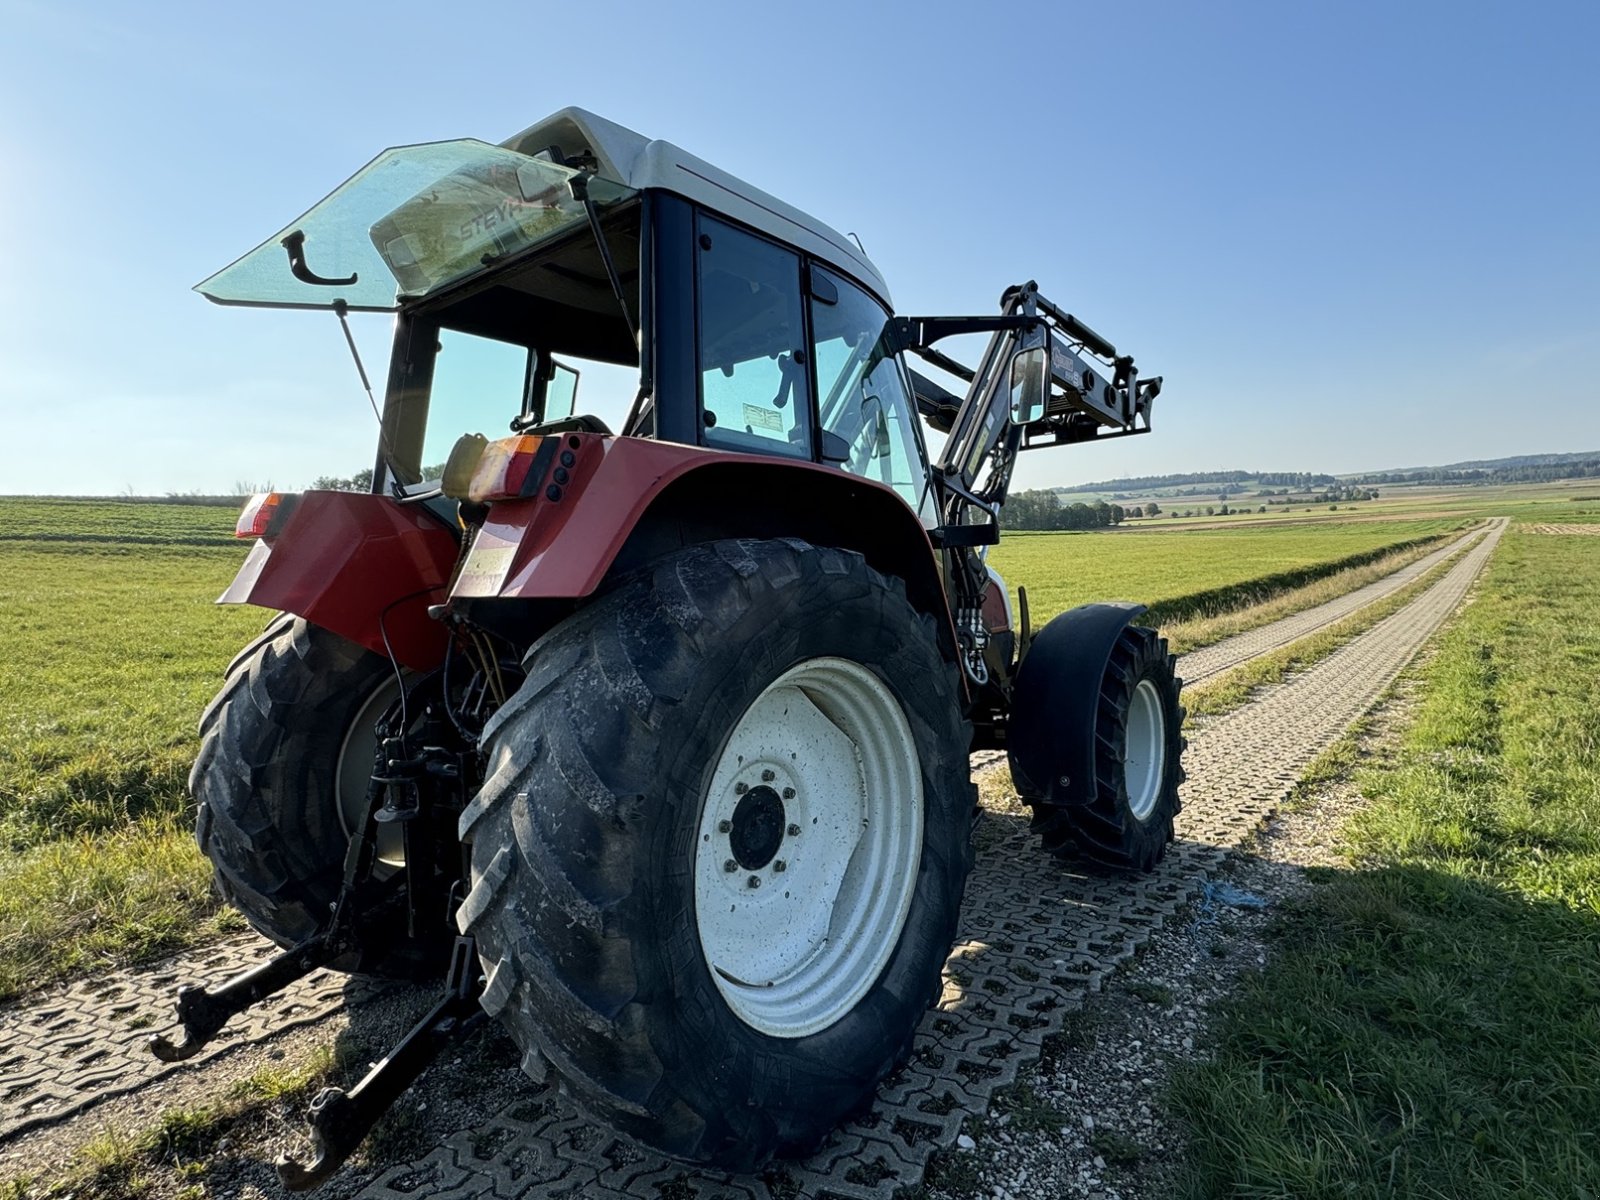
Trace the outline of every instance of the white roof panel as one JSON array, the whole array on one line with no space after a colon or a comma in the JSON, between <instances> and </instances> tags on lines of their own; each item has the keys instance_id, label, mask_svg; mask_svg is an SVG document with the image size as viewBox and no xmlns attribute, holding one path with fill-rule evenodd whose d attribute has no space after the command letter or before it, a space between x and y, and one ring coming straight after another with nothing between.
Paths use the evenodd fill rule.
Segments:
<instances>
[{"instance_id":1,"label":"white roof panel","mask_svg":"<svg viewBox=\"0 0 1600 1200\"><path fill-rule=\"evenodd\" d=\"M555 145L569 158L589 151L596 160L598 174L634 189L659 189L674 193L799 248L858 279L892 308L887 284L870 260L847 238L815 218L666 141L653 140L583 109L569 106L502 143L507 148L531 155Z\"/></svg>"}]
</instances>

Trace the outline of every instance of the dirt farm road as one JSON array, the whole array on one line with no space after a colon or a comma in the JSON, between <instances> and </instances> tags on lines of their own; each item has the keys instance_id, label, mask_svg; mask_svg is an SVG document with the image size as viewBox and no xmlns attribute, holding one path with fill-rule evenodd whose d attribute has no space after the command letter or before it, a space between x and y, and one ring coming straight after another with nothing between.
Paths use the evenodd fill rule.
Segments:
<instances>
[{"instance_id":1,"label":"dirt farm road","mask_svg":"<svg viewBox=\"0 0 1600 1200\"><path fill-rule=\"evenodd\" d=\"M1040 852L1021 817L987 810L978 825L979 849L940 1003L924 1019L911 1061L883 1086L870 1113L838 1130L819 1153L752 1178L707 1174L654 1156L582 1116L550 1082L460 1059L441 1061L400 1102L419 1109L415 1135L339 1172L318 1195L386 1200L422 1197L643 1197L842 1197L883 1200L920 1180L932 1152L955 1144L964 1116L984 1113L994 1092L1010 1084L1069 1013L1090 1003L1103 978L1158 933L1288 794L1307 766L1364 714L1462 601L1506 528L1502 519L1358 592L1184 657L1179 674L1202 679L1292 641L1395 591L1470 542L1470 547L1434 585L1315 665L1191 734L1177 841L1159 870L1144 879L1108 879L1074 873ZM406 1025L393 1011L421 993L320 972L255 1009L191 1062L171 1067L150 1057L143 1040L170 1025L171 995L179 982L218 983L265 955L261 939L244 935L148 968L114 973L37 995L0 1012L0 1179L47 1164L106 1123L154 1115L173 1102L193 1103L209 1076L219 1089L276 1047L325 1044L368 1013L396 1038ZM252 1148L237 1163L212 1173L206 1195L281 1195L268 1167L255 1168ZM980 770L1004 770L988 755Z\"/></svg>"}]
</instances>

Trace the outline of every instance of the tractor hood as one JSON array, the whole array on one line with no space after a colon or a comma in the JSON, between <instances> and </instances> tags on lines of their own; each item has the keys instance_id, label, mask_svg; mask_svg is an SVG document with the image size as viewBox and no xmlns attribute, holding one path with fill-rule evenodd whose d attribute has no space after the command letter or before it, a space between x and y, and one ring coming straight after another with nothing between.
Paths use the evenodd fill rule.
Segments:
<instances>
[{"instance_id":1,"label":"tractor hood","mask_svg":"<svg viewBox=\"0 0 1600 1200\"><path fill-rule=\"evenodd\" d=\"M547 154L530 155L470 138L386 149L301 217L194 289L219 304L292 308L346 307L359 311L387 311L443 288L586 223L583 190L602 209L634 195L629 188L556 162Z\"/></svg>"}]
</instances>

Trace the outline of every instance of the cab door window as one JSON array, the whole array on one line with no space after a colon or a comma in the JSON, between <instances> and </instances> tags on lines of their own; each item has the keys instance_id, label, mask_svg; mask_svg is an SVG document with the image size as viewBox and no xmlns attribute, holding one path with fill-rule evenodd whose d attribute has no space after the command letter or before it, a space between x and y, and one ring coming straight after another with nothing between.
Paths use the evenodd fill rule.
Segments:
<instances>
[{"instance_id":1,"label":"cab door window","mask_svg":"<svg viewBox=\"0 0 1600 1200\"><path fill-rule=\"evenodd\" d=\"M813 438L802 310L800 258L797 254L702 214L697 224L700 403L704 443L726 449L812 458Z\"/></svg>"},{"instance_id":2,"label":"cab door window","mask_svg":"<svg viewBox=\"0 0 1600 1200\"><path fill-rule=\"evenodd\" d=\"M839 276L813 266L822 283L813 287L811 310L821 425L848 446L848 457L839 465L856 474L894 488L912 509L919 509L927 483L925 459L916 426L916 414L901 364L889 337L889 315L871 297Z\"/></svg>"}]
</instances>

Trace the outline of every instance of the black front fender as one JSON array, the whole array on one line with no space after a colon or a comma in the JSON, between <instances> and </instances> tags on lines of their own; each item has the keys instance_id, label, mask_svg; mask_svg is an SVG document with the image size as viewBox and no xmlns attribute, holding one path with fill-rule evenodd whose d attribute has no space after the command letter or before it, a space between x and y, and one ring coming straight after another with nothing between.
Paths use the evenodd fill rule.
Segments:
<instances>
[{"instance_id":1,"label":"black front fender","mask_svg":"<svg viewBox=\"0 0 1600 1200\"><path fill-rule=\"evenodd\" d=\"M1096 709L1106 665L1122 631L1147 608L1129 601L1083 605L1054 617L1033 640L1016 674L1007 742L1013 773L1021 776L1018 786L1062 803L1094 795Z\"/></svg>"}]
</instances>

